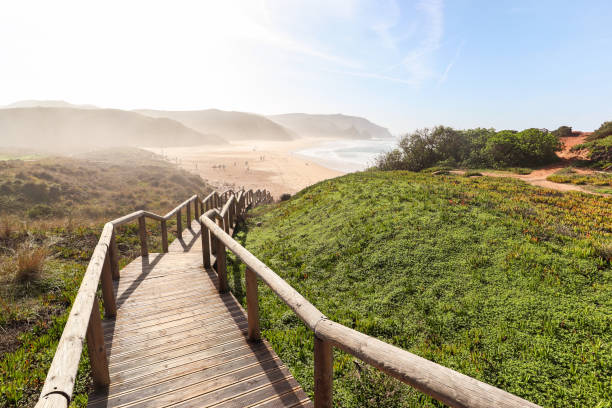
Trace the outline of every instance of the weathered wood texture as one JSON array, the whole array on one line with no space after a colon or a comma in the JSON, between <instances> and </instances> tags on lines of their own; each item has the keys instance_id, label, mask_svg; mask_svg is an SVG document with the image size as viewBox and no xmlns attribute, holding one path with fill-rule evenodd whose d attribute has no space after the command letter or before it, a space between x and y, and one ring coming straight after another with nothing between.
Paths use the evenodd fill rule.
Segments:
<instances>
[{"instance_id":1,"label":"weathered wood texture","mask_svg":"<svg viewBox=\"0 0 612 408\"><path fill-rule=\"evenodd\" d=\"M234 223L249 206L272 202L272 196L265 190L235 192L228 190L222 194L212 193L200 202L198 196L193 196L164 216L139 211L106 223L78 292L36 407L66 408L70 401L83 344L86 334L94 381L99 390L90 396L89 407L136 406L295 407L313 405L266 342L260 341L257 283L260 278L314 332L315 402L316 407L332 407L333 346L338 348L452 407L538 407L526 400L329 320L297 291L231 237ZM120 274L114 228L137 219L139 223L142 257L130 263ZM226 266L226 248L247 264L246 283L248 315L228 290ZM161 221L163 254L148 254L145 217ZM100 321L96 290L101 276L106 316L116 319ZM168 247L166 220L177 216L178 238ZM186 211L187 227L183 232L181 217L183 207ZM191 202L196 220L191 219Z\"/></svg>"},{"instance_id":2,"label":"weathered wood texture","mask_svg":"<svg viewBox=\"0 0 612 408\"><path fill-rule=\"evenodd\" d=\"M238 407L273 403L277 407L312 406L310 401L267 342L250 343L247 338L248 325L245 311L231 293L219 294L219 280L215 271L203 269L200 248L189 251L178 251L165 254L149 254L149 258L138 258L121 270L121 280L115 283L118 307L116 320L104 321L104 337L109 361L110 385L106 390L98 390L90 395L88 407L146 406L151 407L172 405L205 407L211 405ZM199 233L199 224L195 222L191 224L195 233Z\"/></svg>"}]
</instances>

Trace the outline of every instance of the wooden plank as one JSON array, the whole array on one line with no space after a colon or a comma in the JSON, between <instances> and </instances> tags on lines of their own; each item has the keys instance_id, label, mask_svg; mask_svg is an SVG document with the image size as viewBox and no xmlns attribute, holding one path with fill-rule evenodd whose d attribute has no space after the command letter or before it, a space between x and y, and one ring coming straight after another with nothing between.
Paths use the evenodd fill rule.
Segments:
<instances>
[{"instance_id":1,"label":"wooden plank","mask_svg":"<svg viewBox=\"0 0 612 408\"><path fill-rule=\"evenodd\" d=\"M130 359L123 361L119 361L109 366L109 371L113 374L125 371L128 371L154 365L165 361L215 348L234 349L240 348L248 345L243 335L232 339L228 339L224 342L208 342L191 344L159 354L153 354L135 359Z\"/></svg>"},{"instance_id":2,"label":"wooden plank","mask_svg":"<svg viewBox=\"0 0 612 408\"><path fill-rule=\"evenodd\" d=\"M222 404L215 405L216 408L223 408L250 407L260 403L276 396L280 393L287 393L300 386L291 376L286 376L286 377L270 384L256 389L250 392L232 398L221 403Z\"/></svg>"},{"instance_id":3,"label":"wooden plank","mask_svg":"<svg viewBox=\"0 0 612 408\"><path fill-rule=\"evenodd\" d=\"M111 399L113 406L119 406L147 400L160 406L166 401L173 403L180 402L185 390L189 388L194 392L199 394L221 388L224 386L274 370L281 364L278 360L270 359L262 361L256 359L239 361L240 364L233 363L214 366L209 368L172 379L117 396Z\"/></svg>"},{"instance_id":4,"label":"wooden plank","mask_svg":"<svg viewBox=\"0 0 612 408\"><path fill-rule=\"evenodd\" d=\"M132 332L151 327L159 328L173 322L186 320L203 319L225 317L229 318L236 315L238 316L242 313L241 309L237 307L227 308L223 305L217 305L220 307L205 309L207 308L197 309L177 313L167 314L163 316L153 316L149 319L141 321L137 320L133 320L126 322L118 322L113 325L106 326L113 328L113 335L123 335L124 333L128 335Z\"/></svg>"},{"instance_id":5,"label":"wooden plank","mask_svg":"<svg viewBox=\"0 0 612 408\"><path fill-rule=\"evenodd\" d=\"M179 336L175 336L171 343L166 336L166 342L157 343L157 346L153 348L151 341L144 344L138 349L130 352L118 353L111 355L109 359L109 366L129 361L164 353L175 350L181 349L187 346L201 345L213 343L222 344L226 342L245 338L245 332L241 330L234 330L212 333L208 331L204 331L200 330L196 335L188 335L183 332Z\"/></svg>"},{"instance_id":6,"label":"wooden plank","mask_svg":"<svg viewBox=\"0 0 612 408\"><path fill-rule=\"evenodd\" d=\"M200 350L190 353L177 355L172 358L157 360L153 360L151 364L145 365L136 365L124 368L125 369L111 371L110 376L113 383L120 381L126 378L130 378L135 375L141 376L156 372L163 368L164 369L179 366L196 359L202 359L219 355L232 356L240 350L245 348L250 349L249 345L244 342L240 343L237 342L220 345L210 347L206 349Z\"/></svg>"},{"instance_id":7,"label":"wooden plank","mask_svg":"<svg viewBox=\"0 0 612 408\"><path fill-rule=\"evenodd\" d=\"M314 406L305 393L300 387L297 387L286 393L277 395L266 401L252 406L254 408L286 408L284 407L293 408L312 407Z\"/></svg>"},{"instance_id":8,"label":"wooden plank","mask_svg":"<svg viewBox=\"0 0 612 408\"><path fill-rule=\"evenodd\" d=\"M113 382L106 393L95 392L90 397L90 401L104 400L107 398L136 390L150 385L157 384L199 371L203 371L213 367L222 367L229 372L252 364L260 361L261 357L256 355L253 348L245 347L234 351L230 354L220 354L210 357L206 357L202 359L192 359L174 367L160 370L150 373L144 376L131 376L119 382Z\"/></svg>"},{"instance_id":9,"label":"wooden plank","mask_svg":"<svg viewBox=\"0 0 612 408\"><path fill-rule=\"evenodd\" d=\"M125 341L121 343L111 341L106 343L108 352L111 359L115 355L136 353L140 352L143 348L154 347L159 347L167 343L181 339L193 337L202 337L208 335L216 335L220 336L225 333L232 332L237 330L246 335L246 322L235 324L236 323L221 322L212 325L204 326L199 325L198 322L193 322L182 327L173 328L173 330L167 330L162 334L158 336L151 335L145 338L139 338L138 341Z\"/></svg>"},{"instance_id":10,"label":"wooden plank","mask_svg":"<svg viewBox=\"0 0 612 408\"><path fill-rule=\"evenodd\" d=\"M121 338L134 337L160 331L184 324L185 322L189 322L195 320L190 316L166 322L160 322L159 324L138 328L122 330L119 334L121 334ZM225 320L228 321L245 321L242 311L239 310L221 314L216 314L203 321L202 325L210 324ZM106 338L112 338L112 333L104 336Z\"/></svg>"},{"instance_id":11,"label":"wooden plank","mask_svg":"<svg viewBox=\"0 0 612 408\"><path fill-rule=\"evenodd\" d=\"M263 387L272 383L280 381L286 378L287 372L278 367L258 374L249 376L245 378L245 374L251 374L250 371L234 373L212 379L208 381L183 388L174 392L157 396L153 399L143 401L133 405L134 408L147 407L156 407L165 406L171 404L175 407L206 407L216 404L243 394L255 389Z\"/></svg>"}]
</instances>

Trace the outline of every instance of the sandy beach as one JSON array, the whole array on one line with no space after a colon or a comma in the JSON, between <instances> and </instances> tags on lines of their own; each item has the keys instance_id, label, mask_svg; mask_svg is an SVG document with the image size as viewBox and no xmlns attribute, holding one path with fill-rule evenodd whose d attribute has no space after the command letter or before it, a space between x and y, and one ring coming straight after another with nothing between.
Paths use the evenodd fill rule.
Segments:
<instances>
[{"instance_id":1,"label":"sandy beach","mask_svg":"<svg viewBox=\"0 0 612 408\"><path fill-rule=\"evenodd\" d=\"M150 148L146 150L161 154L169 160L177 163L183 168L193 173L198 174L210 184L219 189L243 187L247 189L252 188L264 188L269 190L276 199L283 193L295 193L306 187L322 180L339 176L345 173L324 167L306 158L293 154L291 152L325 143L331 139L299 139L291 141L273 141L253 140L236 142L220 147L201 146L174 148Z\"/></svg>"}]
</instances>

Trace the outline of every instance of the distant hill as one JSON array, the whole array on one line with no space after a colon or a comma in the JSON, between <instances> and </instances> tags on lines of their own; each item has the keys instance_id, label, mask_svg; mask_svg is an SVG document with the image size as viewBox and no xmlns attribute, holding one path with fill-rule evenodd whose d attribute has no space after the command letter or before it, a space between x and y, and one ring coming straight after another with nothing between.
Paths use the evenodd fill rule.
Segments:
<instances>
[{"instance_id":1,"label":"distant hill","mask_svg":"<svg viewBox=\"0 0 612 408\"><path fill-rule=\"evenodd\" d=\"M31 108L18 108L0 109L0 146L37 148L55 151L65 150L70 151L115 146L139 146L154 147L183 146L227 143L220 137L201 133L178 122L167 118L153 118L133 112L111 109L85 109L54 107L33 107Z\"/></svg>"},{"instance_id":2,"label":"distant hill","mask_svg":"<svg viewBox=\"0 0 612 408\"><path fill-rule=\"evenodd\" d=\"M292 113L286 114L268 116L268 118L294 131L302 136L323 137L339 137L353 139L392 138L392 134L385 128L375 124L364 118L339 114L317 114Z\"/></svg>"},{"instance_id":3,"label":"distant hill","mask_svg":"<svg viewBox=\"0 0 612 408\"><path fill-rule=\"evenodd\" d=\"M214 109L207 110L183 111L136 110L136 112L152 117L159 118L164 117L179 121L187 126L192 128L199 132L218 135L227 140L246 140L250 139L273 140L292 140L296 135L291 131L283 126L263 116L250 113L230 111L225 111Z\"/></svg>"},{"instance_id":4,"label":"distant hill","mask_svg":"<svg viewBox=\"0 0 612 408\"><path fill-rule=\"evenodd\" d=\"M1 106L0 108L21 108L42 107L65 108L92 109L99 109L99 107L92 105L87 104L85 105L78 105L67 102L60 100L25 100L21 101L18 101L11 104L5 106Z\"/></svg>"}]
</instances>

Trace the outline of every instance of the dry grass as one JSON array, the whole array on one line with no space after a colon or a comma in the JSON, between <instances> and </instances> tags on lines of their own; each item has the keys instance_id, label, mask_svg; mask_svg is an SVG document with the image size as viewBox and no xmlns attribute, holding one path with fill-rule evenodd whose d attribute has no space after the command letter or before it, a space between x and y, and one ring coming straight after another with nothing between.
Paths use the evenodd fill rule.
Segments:
<instances>
[{"instance_id":1,"label":"dry grass","mask_svg":"<svg viewBox=\"0 0 612 408\"><path fill-rule=\"evenodd\" d=\"M9 216L5 215L1 217L0 218L0 239L9 239L11 235L15 232L16 228L14 222Z\"/></svg>"},{"instance_id":2,"label":"dry grass","mask_svg":"<svg viewBox=\"0 0 612 408\"><path fill-rule=\"evenodd\" d=\"M17 251L15 258L15 280L21 283L32 282L40 279L45 262L49 254L47 247L39 247L33 248L29 246L25 246Z\"/></svg>"}]
</instances>

